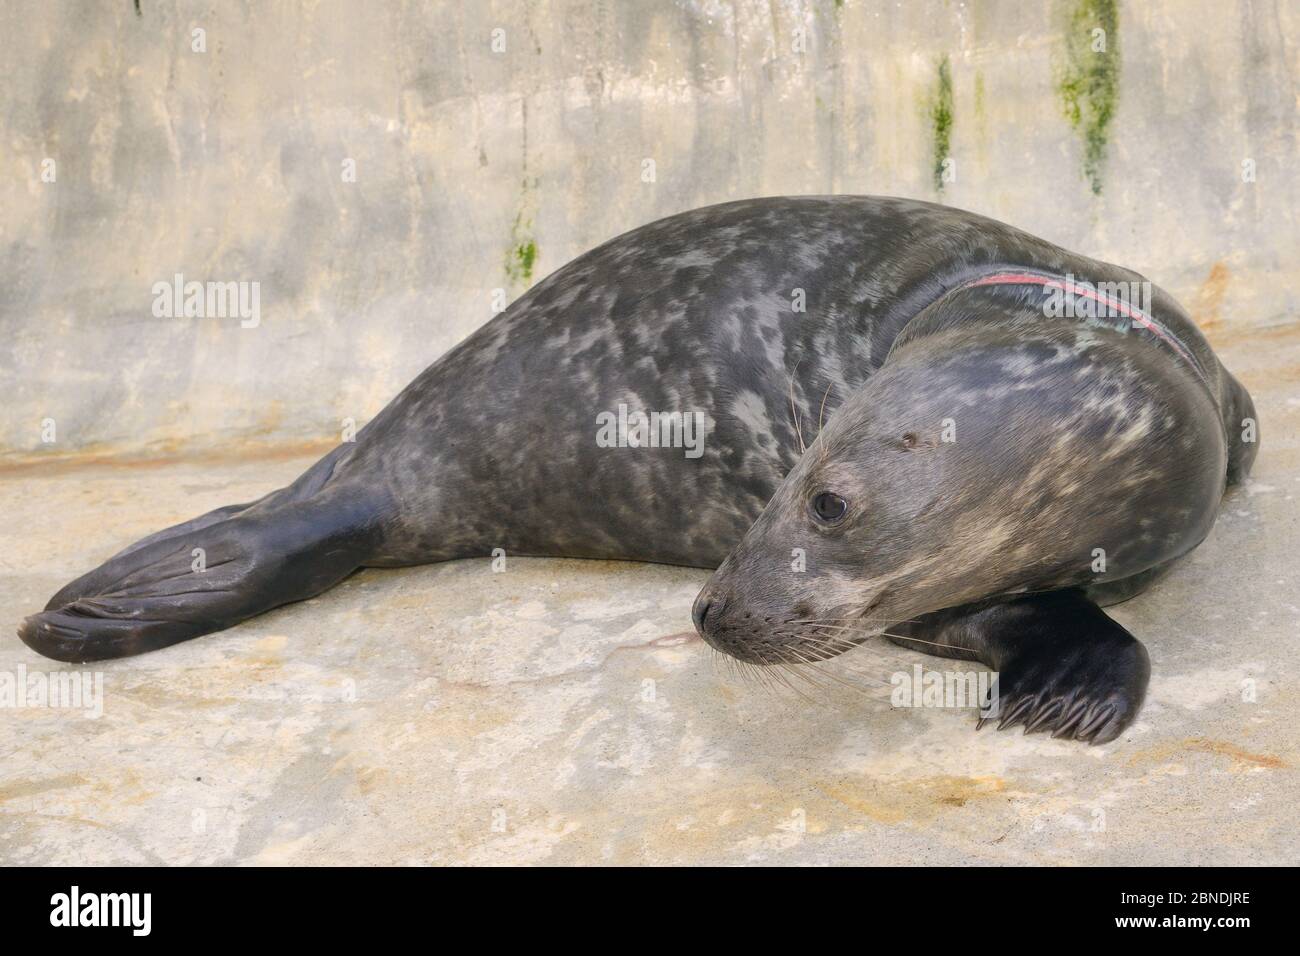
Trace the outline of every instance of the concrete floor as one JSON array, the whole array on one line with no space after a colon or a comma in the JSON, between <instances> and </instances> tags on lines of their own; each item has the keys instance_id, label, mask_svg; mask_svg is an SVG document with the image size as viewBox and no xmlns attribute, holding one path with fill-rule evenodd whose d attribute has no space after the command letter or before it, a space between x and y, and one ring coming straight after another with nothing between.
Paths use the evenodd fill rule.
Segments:
<instances>
[{"instance_id":1,"label":"concrete floor","mask_svg":"<svg viewBox=\"0 0 1300 956\"><path fill-rule=\"evenodd\" d=\"M1252 483L1231 495L1210 538L1167 581L1114 613L1150 648L1154 674L1147 706L1130 732L1103 749L974 728L970 711L892 709L879 681L928 658L887 646L862 647L828 670L822 686L773 687L738 677L689 632L689 606L705 572L640 565L517 559L495 574L486 560L357 575L323 597L166 651L100 666L105 684L102 718L32 706L0 711L0 863L811 863L1294 864L1300 860L1294 816L1300 751L1293 689L1300 674L1296 562L1300 329L1292 325L1216 343L1228 364L1254 392L1263 424L1263 448ZM61 584L146 532L224 503L249 499L293 478L311 459L297 456L213 463L11 465L0 471L0 633L8 635ZM0 641L0 675L58 669L8 637Z\"/></svg>"}]
</instances>

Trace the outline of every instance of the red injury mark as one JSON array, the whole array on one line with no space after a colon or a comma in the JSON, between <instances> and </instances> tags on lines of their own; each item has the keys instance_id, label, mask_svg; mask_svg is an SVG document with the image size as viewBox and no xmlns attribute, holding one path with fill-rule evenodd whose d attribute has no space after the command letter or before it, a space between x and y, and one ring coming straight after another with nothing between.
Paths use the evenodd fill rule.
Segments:
<instances>
[{"instance_id":1,"label":"red injury mark","mask_svg":"<svg viewBox=\"0 0 1300 956\"><path fill-rule=\"evenodd\" d=\"M963 288L994 285L1031 284L1058 289L1096 301L1124 315L1148 330L1170 346L1201 375L1200 365L1187 350L1152 318L1140 310L1130 306L1122 300L1099 293L1094 289L1072 283L1063 279L1029 273L997 273L967 283Z\"/></svg>"}]
</instances>

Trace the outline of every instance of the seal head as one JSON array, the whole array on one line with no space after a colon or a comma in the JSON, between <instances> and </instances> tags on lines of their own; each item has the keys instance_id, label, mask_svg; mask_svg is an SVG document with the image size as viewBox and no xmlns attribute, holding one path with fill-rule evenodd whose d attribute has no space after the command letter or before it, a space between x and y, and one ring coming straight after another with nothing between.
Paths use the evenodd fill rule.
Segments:
<instances>
[{"instance_id":1,"label":"seal head","mask_svg":"<svg viewBox=\"0 0 1300 956\"><path fill-rule=\"evenodd\" d=\"M698 630L712 646L751 663L802 662L830 657L872 636L935 611L996 597L1093 585L1134 575L1191 550L1208 532L1224 483L1226 456L1208 395L1202 390L1169 386L1169 376L1182 374L1155 348L1080 325L1044 325L1030 335L1013 323L966 325L913 341L898 350L868 384L842 406L779 488L764 512L700 594L693 611Z\"/></svg>"}]
</instances>

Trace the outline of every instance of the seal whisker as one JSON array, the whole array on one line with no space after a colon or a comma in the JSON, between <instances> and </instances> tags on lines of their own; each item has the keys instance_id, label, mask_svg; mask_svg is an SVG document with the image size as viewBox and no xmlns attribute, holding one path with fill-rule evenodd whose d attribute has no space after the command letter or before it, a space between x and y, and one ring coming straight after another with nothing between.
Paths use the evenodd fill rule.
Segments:
<instances>
[{"instance_id":1,"label":"seal whisker","mask_svg":"<svg viewBox=\"0 0 1300 956\"><path fill-rule=\"evenodd\" d=\"M834 383L829 383L825 392L820 406L818 426L818 435L820 435L824 422L824 413L826 401L829 395L829 393Z\"/></svg>"},{"instance_id":2,"label":"seal whisker","mask_svg":"<svg viewBox=\"0 0 1300 956\"><path fill-rule=\"evenodd\" d=\"M884 633L884 628L890 625L877 625L861 626L850 624L845 624L818 622L810 622L802 626L811 627L826 628L865 634L874 635Z\"/></svg>"},{"instance_id":3,"label":"seal whisker","mask_svg":"<svg viewBox=\"0 0 1300 956\"><path fill-rule=\"evenodd\" d=\"M873 680L880 679L855 666L845 659L847 652L858 649L862 645L851 645L843 646L813 640L819 645L817 661L827 663L831 663L848 671Z\"/></svg>"},{"instance_id":4,"label":"seal whisker","mask_svg":"<svg viewBox=\"0 0 1300 956\"><path fill-rule=\"evenodd\" d=\"M955 645L932 641L928 641L910 636L900 635L887 632L880 632L884 636L898 640L913 642L946 649L961 651L965 653L970 653L970 649Z\"/></svg>"},{"instance_id":5,"label":"seal whisker","mask_svg":"<svg viewBox=\"0 0 1300 956\"><path fill-rule=\"evenodd\" d=\"M804 691L792 681L790 677L801 677L798 673L787 666L787 661L783 659L778 659L767 668L782 687L807 701L811 701Z\"/></svg>"},{"instance_id":6,"label":"seal whisker","mask_svg":"<svg viewBox=\"0 0 1300 956\"><path fill-rule=\"evenodd\" d=\"M823 678L833 680L840 684L860 691L865 689L854 681L838 673L833 668L822 668L815 666L820 664L833 663L833 667L842 667L856 677L884 686L892 686L881 679L844 665L838 654L826 656L820 653L812 656L796 648L790 647L789 652L794 654L813 671Z\"/></svg>"},{"instance_id":7,"label":"seal whisker","mask_svg":"<svg viewBox=\"0 0 1300 956\"><path fill-rule=\"evenodd\" d=\"M841 683L847 683L843 677L812 666L820 662L823 658L809 656L807 652L792 645L781 649L781 654L790 666L792 671L803 679L817 686L819 690L825 691L827 687L825 683L827 679L837 680Z\"/></svg>"},{"instance_id":8,"label":"seal whisker","mask_svg":"<svg viewBox=\"0 0 1300 956\"><path fill-rule=\"evenodd\" d=\"M871 636L884 636L901 640L911 641L932 646L960 650L968 650L957 646L936 642L910 636L900 635L882 630L859 628L842 625L811 624L807 626L828 628L844 632L861 633Z\"/></svg>"},{"instance_id":9,"label":"seal whisker","mask_svg":"<svg viewBox=\"0 0 1300 956\"><path fill-rule=\"evenodd\" d=\"M791 683L787 674L783 672L779 665L781 661L778 656L778 660L770 660L763 664L733 658L740 667L752 680L766 691L779 693L786 689L798 693Z\"/></svg>"},{"instance_id":10,"label":"seal whisker","mask_svg":"<svg viewBox=\"0 0 1300 956\"><path fill-rule=\"evenodd\" d=\"M783 653L788 667L791 672L824 693L828 689L824 681L826 675L807 665L811 665L812 661L804 655L792 650ZM800 668L801 664L806 666Z\"/></svg>"},{"instance_id":11,"label":"seal whisker","mask_svg":"<svg viewBox=\"0 0 1300 956\"><path fill-rule=\"evenodd\" d=\"M813 666L823 664L831 666L817 668L817 672L846 686L852 686L858 689L864 689L854 681L836 672L835 668L841 668L854 677L881 686L893 686L886 681L876 676L846 665L837 655L812 658L808 663Z\"/></svg>"},{"instance_id":12,"label":"seal whisker","mask_svg":"<svg viewBox=\"0 0 1300 956\"><path fill-rule=\"evenodd\" d=\"M796 363L793 370L789 375L789 399L793 421L801 453L807 452L802 432L800 416L796 408L794 396L794 390L795 376L802 361L802 356Z\"/></svg>"},{"instance_id":13,"label":"seal whisker","mask_svg":"<svg viewBox=\"0 0 1300 956\"><path fill-rule=\"evenodd\" d=\"M827 690L826 684L817 679L808 671L799 667L800 662L783 656L782 660L775 665L784 673L796 678L806 684L814 691L824 694ZM789 685L793 691L803 699L810 702L814 699L806 692L792 684Z\"/></svg>"},{"instance_id":14,"label":"seal whisker","mask_svg":"<svg viewBox=\"0 0 1300 956\"><path fill-rule=\"evenodd\" d=\"M749 682L758 686L764 690L770 692L774 690L774 676L767 668L748 661L743 661L736 659L739 671Z\"/></svg>"},{"instance_id":15,"label":"seal whisker","mask_svg":"<svg viewBox=\"0 0 1300 956\"><path fill-rule=\"evenodd\" d=\"M841 653L859 647L862 642L856 642L838 635L815 635L804 633L799 636L801 640L826 646L836 647Z\"/></svg>"},{"instance_id":16,"label":"seal whisker","mask_svg":"<svg viewBox=\"0 0 1300 956\"><path fill-rule=\"evenodd\" d=\"M797 669L782 649L776 649L777 658L764 670L772 672L773 676L779 679L782 687L792 692L806 702L814 702L814 698L810 697L803 689L797 686L791 681L791 677L798 678L819 691L825 691L824 687L811 680L807 674Z\"/></svg>"},{"instance_id":17,"label":"seal whisker","mask_svg":"<svg viewBox=\"0 0 1300 956\"><path fill-rule=\"evenodd\" d=\"M879 619L846 618L842 619L820 619L792 620L787 623L801 627L814 626L830 626L850 628L858 630L875 632L879 629L904 624L915 624L920 622L913 619Z\"/></svg>"},{"instance_id":18,"label":"seal whisker","mask_svg":"<svg viewBox=\"0 0 1300 956\"><path fill-rule=\"evenodd\" d=\"M844 659L844 655L851 651L861 648L864 643L851 641L838 637L811 635L805 633L798 636L800 640L817 646L819 656L816 658L820 662L833 662L838 666L871 680L878 679L848 664Z\"/></svg>"}]
</instances>

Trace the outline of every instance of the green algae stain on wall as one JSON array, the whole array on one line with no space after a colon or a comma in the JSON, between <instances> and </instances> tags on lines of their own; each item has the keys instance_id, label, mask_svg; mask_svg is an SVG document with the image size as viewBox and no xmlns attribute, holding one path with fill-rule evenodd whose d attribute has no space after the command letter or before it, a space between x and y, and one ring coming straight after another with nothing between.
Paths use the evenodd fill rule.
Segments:
<instances>
[{"instance_id":1,"label":"green algae stain on wall","mask_svg":"<svg viewBox=\"0 0 1300 956\"><path fill-rule=\"evenodd\" d=\"M953 87L950 61L948 56L944 55L937 67L937 83L932 97L929 113L932 137L932 176L936 191L943 192L945 176L950 167L949 163L954 112L953 107Z\"/></svg>"},{"instance_id":2,"label":"green algae stain on wall","mask_svg":"<svg viewBox=\"0 0 1300 956\"><path fill-rule=\"evenodd\" d=\"M539 250L533 234L534 222L533 210L536 202L534 191L537 181L525 178L523 185L523 197L512 226L510 243L505 255L504 270L510 286L527 288L532 284L534 270L539 254Z\"/></svg>"},{"instance_id":3,"label":"green algae stain on wall","mask_svg":"<svg viewBox=\"0 0 1300 956\"><path fill-rule=\"evenodd\" d=\"M531 285L534 267L538 253L536 242L532 238L522 237L516 239L507 253L505 269L508 278L512 284Z\"/></svg>"},{"instance_id":4,"label":"green algae stain on wall","mask_svg":"<svg viewBox=\"0 0 1300 956\"><path fill-rule=\"evenodd\" d=\"M1110 126L1117 107L1119 92L1120 60L1117 0L1074 0L1065 11L1064 62L1059 71L1056 86L1067 120L1083 140L1083 174L1095 195L1100 195Z\"/></svg>"},{"instance_id":5,"label":"green algae stain on wall","mask_svg":"<svg viewBox=\"0 0 1300 956\"><path fill-rule=\"evenodd\" d=\"M533 267L537 256L537 249L536 244L533 240L529 239L515 247L514 254L519 274L525 282L531 283Z\"/></svg>"}]
</instances>

